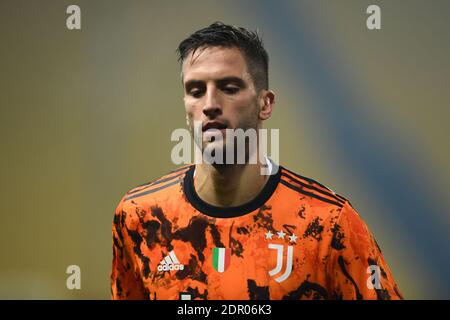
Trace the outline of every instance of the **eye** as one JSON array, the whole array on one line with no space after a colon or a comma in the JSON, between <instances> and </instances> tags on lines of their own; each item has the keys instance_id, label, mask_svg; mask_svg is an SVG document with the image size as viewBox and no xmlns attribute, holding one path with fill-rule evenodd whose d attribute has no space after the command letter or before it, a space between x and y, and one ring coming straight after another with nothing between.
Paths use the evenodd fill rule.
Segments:
<instances>
[{"instance_id":1,"label":"eye","mask_svg":"<svg viewBox=\"0 0 450 320\"><path fill-rule=\"evenodd\" d=\"M203 92L201 90L197 89L192 89L194 90L191 90L187 93L190 95L195 98L200 98L202 96Z\"/></svg>"},{"instance_id":2,"label":"eye","mask_svg":"<svg viewBox=\"0 0 450 320\"><path fill-rule=\"evenodd\" d=\"M226 87L222 89L224 90L223 91L228 94L234 94L238 92L239 90L239 88L237 87Z\"/></svg>"}]
</instances>

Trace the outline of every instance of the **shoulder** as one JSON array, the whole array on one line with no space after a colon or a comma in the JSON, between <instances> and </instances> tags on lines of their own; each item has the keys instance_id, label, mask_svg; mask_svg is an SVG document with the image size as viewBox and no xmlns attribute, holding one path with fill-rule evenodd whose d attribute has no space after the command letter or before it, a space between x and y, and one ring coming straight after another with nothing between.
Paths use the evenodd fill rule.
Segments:
<instances>
[{"instance_id":1,"label":"shoulder","mask_svg":"<svg viewBox=\"0 0 450 320\"><path fill-rule=\"evenodd\" d=\"M335 238L337 234L351 233L352 238L357 238L359 242L367 241L370 237L371 232L363 219L348 199L335 192L321 183L313 179L300 175L285 168L281 167L281 175L280 182L293 192L297 192L301 196L298 205L302 208L304 219L310 222L308 227L315 227L319 225L329 225L329 229ZM310 209L308 213L305 208Z\"/></svg>"},{"instance_id":2,"label":"shoulder","mask_svg":"<svg viewBox=\"0 0 450 320\"><path fill-rule=\"evenodd\" d=\"M127 191L123 196L119 204L119 207L123 208L131 204L135 205L139 202L144 201L150 201L164 194L165 198L175 195L180 191L177 187L183 179L187 171L191 170L192 165L184 165L186 166L179 167L160 177L156 179L141 185L135 187Z\"/></svg>"},{"instance_id":3,"label":"shoulder","mask_svg":"<svg viewBox=\"0 0 450 320\"><path fill-rule=\"evenodd\" d=\"M281 172L280 183L292 192L296 192L302 196L302 199L309 200L309 202L322 206L333 206L343 208L345 204L349 202L346 198L332 190L323 184L311 178L299 174L284 167L280 167Z\"/></svg>"}]
</instances>

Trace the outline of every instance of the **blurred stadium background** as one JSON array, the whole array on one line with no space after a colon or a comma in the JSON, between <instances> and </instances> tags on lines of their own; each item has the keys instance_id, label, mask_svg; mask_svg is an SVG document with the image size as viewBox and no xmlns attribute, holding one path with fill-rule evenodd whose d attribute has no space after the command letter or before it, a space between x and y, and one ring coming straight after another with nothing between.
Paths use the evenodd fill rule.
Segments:
<instances>
[{"instance_id":1,"label":"blurred stadium background","mask_svg":"<svg viewBox=\"0 0 450 320\"><path fill-rule=\"evenodd\" d=\"M318 180L349 199L372 230L405 297L411 299L450 299L450 293L450 165L450 60L449 21L450 1L418 1L116 1L5 0L0 2L0 127L1 155L0 292L1 299L110 299L109 276L111 261L111 226L114 209L123 193L132 187L149 181L173 169L170 159L172 129L186 126L175 50L179 42L190 33L217 20L260 30L270 56L270 85L277 95L274 115L266 127L281 128L281 164L304 175ZM377 3L382 9L382 30L370 32L366 27L366 7ZM82 31L66 30L66 8L71 4L80 5L82 13ZM65 268L73 264L81 266L81 290L67 290Z\"/></svg>"}]
</instances>

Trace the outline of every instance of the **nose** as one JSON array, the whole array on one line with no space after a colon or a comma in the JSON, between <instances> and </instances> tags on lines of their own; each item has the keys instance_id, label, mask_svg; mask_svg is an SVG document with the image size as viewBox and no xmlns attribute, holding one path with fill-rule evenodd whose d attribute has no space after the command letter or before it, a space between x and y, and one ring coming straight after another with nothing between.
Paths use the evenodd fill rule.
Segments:
<instances>
[{"instance_id":1,"label":"nose","mask_svg":"<svg viewBox=\"0 0 450 320\"><path fill-rule=\"evenodd\" d=\"M222 108L218 100L217 94L215 88L210 88L207 90L205 103L203 109L203 113L209 118L213 119L222 114Z\"/></svg>"}]
</instances>

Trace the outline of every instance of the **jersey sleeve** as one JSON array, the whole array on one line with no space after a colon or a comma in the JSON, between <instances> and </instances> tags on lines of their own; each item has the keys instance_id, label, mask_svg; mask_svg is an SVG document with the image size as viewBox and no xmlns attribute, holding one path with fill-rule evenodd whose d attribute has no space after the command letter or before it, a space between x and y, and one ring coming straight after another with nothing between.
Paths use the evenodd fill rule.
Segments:
<instances>
[{"instance_id":1,"label":"jersey sleeve","mask_svg":"<svg viewBox=\"0 0 450 320\"><path fill-rule=\"evenodd\" d=\"M130 250L133 246L125 224L125 213L123 210L124 197L120 202L116 209L113 222L112 229L113 253L112 268L110 276L111 284L111 296L113 300L136 299L147 299L142 281L138 275L136 264L131 257Z\"/></svg>"},{"instance_id":2,"label":"jersey sleeve","mask_svg":"<svg viewBox=\"0 0 450 320\"><path fill-rule=\"evenodd\" d=\"M329 291L333 293L334 298L350 300L371 299L386 300L403 298L384 259L380 249L368 227L348 201L344 205L338 219L332 227L333 236L332 238L329 258L327 262L327 275L329 287Z\"/></svg>"}]
</instances>

